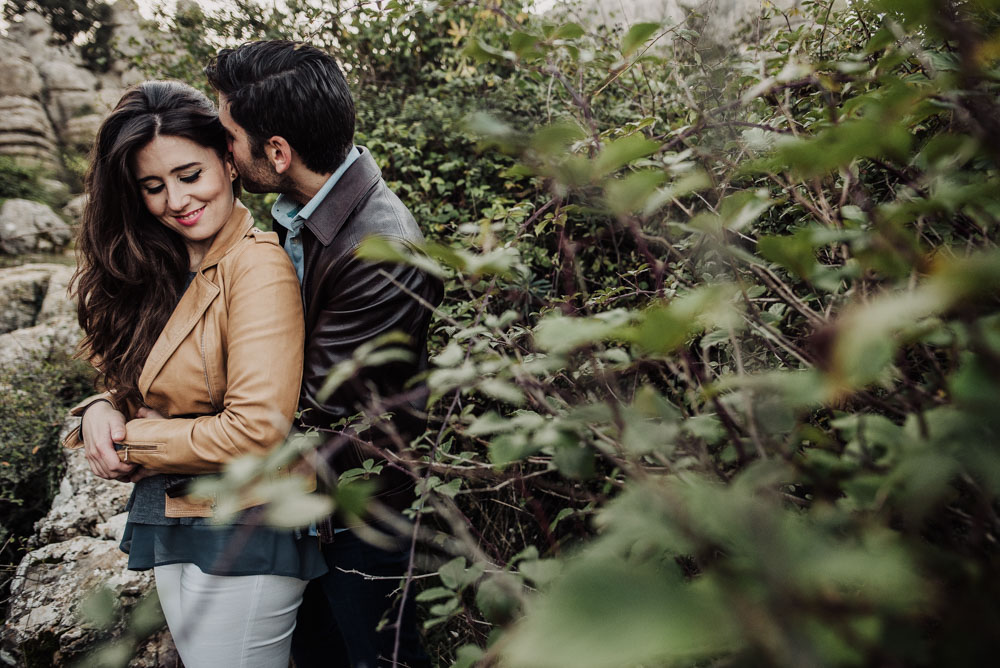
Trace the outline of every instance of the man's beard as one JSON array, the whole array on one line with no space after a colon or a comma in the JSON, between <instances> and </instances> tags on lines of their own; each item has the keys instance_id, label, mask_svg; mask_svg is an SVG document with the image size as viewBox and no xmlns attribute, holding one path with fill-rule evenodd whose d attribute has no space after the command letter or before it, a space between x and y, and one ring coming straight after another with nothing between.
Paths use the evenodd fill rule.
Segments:
<instances>
[{"instance_id":1,"label":"man's beard","mask_svg":"<svg viewBox=\"0 0 1000 668\"><path fill-rule=\"evenodd\" d=\"M260 159L252 157L252 163L236 163L236 167L239 172L242 188L251 193L262 194L271 192L286 194L293 190L291 179L286 174L278 174L268 160L263 155Z\"/></svg>"}]
</instances>

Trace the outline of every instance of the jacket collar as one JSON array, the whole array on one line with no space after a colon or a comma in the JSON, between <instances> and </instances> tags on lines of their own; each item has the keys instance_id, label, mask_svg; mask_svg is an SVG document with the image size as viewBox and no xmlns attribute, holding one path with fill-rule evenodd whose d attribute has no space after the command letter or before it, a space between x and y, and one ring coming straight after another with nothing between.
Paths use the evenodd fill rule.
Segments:
<instances>
[{"instance_id":1,"label":"jacket collar","mask_svg":"<svg viewBox=\"0 0 1000 668\"><path fill-rule=\"evenodd\" d=\"M214 239L202 261L198 274L219 262L239 240L246 236L253 224L252 216L249 210L238 199L234 201L233 211Z\"/></svg>"},{"instance_id":2,"label":"jacket collar","mask_svg":"<svg viewBox=\"0 0 1000 668\"><path fill-rule=\"evenodd\" d=\"M206 269L216 265L252 228L253 221L250 212L240 201L236 199L232 213L213 241L196 275L178 303L156 341L143 367L138 383L138 389L144 397L152 383L165 363L188 335L219 293L221 288L203 274Z\"/></svg>"},{"instance_id":3,"label":"jacket collar","mask_svg":"<svg viewBox=\"0 0 1000 668\"><path fill-rule=\"evenodd\" d=\"M327 196L319 205L306 222L305 225L324 246L328 246L336 236L353 210L381 176L381 172L371 155L363 146L357 146L361 155L348 169Z\"/></svg>"}]
</instances>

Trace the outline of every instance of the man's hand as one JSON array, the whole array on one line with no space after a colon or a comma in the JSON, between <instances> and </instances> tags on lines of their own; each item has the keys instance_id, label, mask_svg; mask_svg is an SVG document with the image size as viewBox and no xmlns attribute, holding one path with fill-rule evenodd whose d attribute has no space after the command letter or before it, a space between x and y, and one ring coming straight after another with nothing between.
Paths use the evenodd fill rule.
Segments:
<instances>
[{"instance_id":1,"label":"man's hand","mask_svg":"<svg viewBox=\"0 0 1000 668\"><path fill-rule=\"evenodd\" d=\"M106 479L119 479L132 473L136 465L121 462L113 443L123 441L126 433L124 415L106 401L99 401L86 409L81 426L81 432L85 446L85 456L94 475Z\"/></svg>"},{"instance_id":2,"label":"man's hand","mask_svg":"<svg viewBox=\"0 0 1000 668\"><path fill-rule=\"evenodd\" d=\"M153 409L143 406L138 409L136 413L136 418L147 419L165 419L165 417Z\"/></svg>"}]
</instances>

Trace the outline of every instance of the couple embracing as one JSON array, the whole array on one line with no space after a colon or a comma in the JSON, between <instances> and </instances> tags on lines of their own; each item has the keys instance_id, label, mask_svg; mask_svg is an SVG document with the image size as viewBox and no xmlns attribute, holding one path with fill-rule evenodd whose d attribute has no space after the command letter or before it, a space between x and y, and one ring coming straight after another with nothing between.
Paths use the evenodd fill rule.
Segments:
<instances>
[{"instance_id":1,"label":"couple embracing","mask_svg":"<svg viewBox=\"0 0 1000 668\"><path fill-rule=\"evenodd\" d=\"M82 427L67 438L68 447L83 447L94 475L135 483L122 545L132 569L153 569L160 602L185 666L286 668L290 652L297 666L429 666L416 632L412 600L398 601L395 592L408 564L408 542L398 535L380 547L360 540L344 518L334 516L305 531L258 526L257 508L247 507L227 525L212 524L212 503L186 495L192 476L219 472L234 456L265 452L283 440L290 425L331 435L324 453L331 478L421 433L426 392L406 383L425 366L429 311L443 296L440 281L408 266L371 264L354 255L363 238L377 234L409 245L421 242L421 232L408 210L387 187L369 151L353 144L355 106L343 75L331 55L303 43L268 40L221 51L205 70L219 104L179 82L146 82L127 91L99 129L86 182L89 201L79 231L77 285L84 350L101 374L107 391L76 406ZM395 330L407 334L413 360L368 369L326 397L320 392L329 371L363 345ZM376 397L393 400L391 427L355 434L330 428ZM399 510L410 504L413 489L408 472L390 460L379 477L378 502ZM260 232L238 198L241 190L279 193L272 209L275 232Z\"/></svg>"}]
</instances>

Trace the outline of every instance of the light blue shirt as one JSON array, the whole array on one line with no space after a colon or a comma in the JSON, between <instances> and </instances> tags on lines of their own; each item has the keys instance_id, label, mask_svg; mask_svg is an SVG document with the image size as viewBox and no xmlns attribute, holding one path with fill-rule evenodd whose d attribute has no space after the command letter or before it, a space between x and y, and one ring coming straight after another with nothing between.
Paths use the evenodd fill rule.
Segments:
<instances>
[{"instance_id":1,"label":"light blue shirt","mask_svg":"<svg viewBox=\"0 0 1000 668\"><path fill-rule=\"evenodd\" d=\"M302 281L304 272L304 259L300 233L303 225L323 201L350 166L360 157L360 152L353 144L348 151L347 156L315 195L307 204L301 205L282 193L272 206L271 213L275 222L288 230L284 243L284 249L293 263L299 280Z\"/></svg>"}]
</instances>

